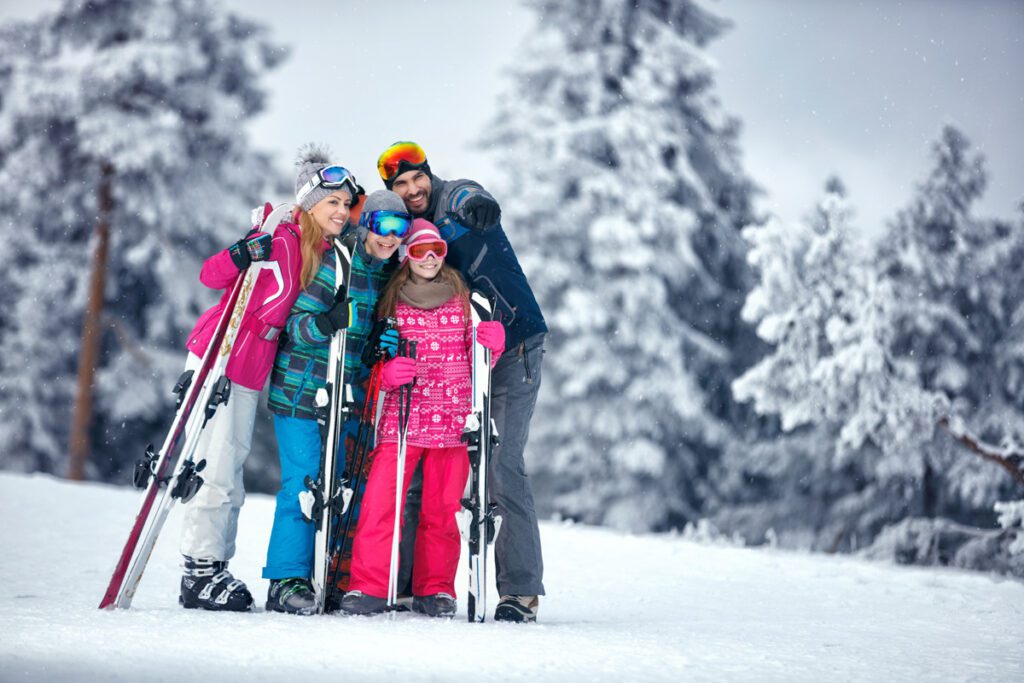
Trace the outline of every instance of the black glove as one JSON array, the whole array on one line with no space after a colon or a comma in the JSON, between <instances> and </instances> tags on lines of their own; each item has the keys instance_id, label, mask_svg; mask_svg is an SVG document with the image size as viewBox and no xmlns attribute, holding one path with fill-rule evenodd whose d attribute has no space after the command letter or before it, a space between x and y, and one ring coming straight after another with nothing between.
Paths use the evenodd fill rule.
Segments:
<instances>
[{"instance_id":1,"label":"black glove","mask_svg":"<svg viewBox=\"0 0 1024 683\"><path fill-rule=\"evenodd\" d=\"M352 298L347 296L344 290L338 290L335 296L335 302L331 308L315 317L314 322L321 333L328 337L333 336L337 331L349 328L356 315L355 308Z\"/></svg>"},{"instance_id":2,"label":"black glove","mask_svg":"<svg viewBox=\"0 0 1024 683\"><path fill-rule=\"evenodd\" d=\"M492 227L499 222L501 215L500 207L494 199L481 194L474 194L465 201L455 218L456 222L468 228L483 231Z\"/></svg>"},{"instance_id":3,"label":"black glove","mask_svg":"<svg viewBox=\"0 0 1024 683\"><path fill-rule=\"evenodd\" d=\"M270 257L273 236L269 234L251 230L246 236L239 240L228 248L233 262L239 270L245 270L255 261L263 261Z\"/></svg>"}]
</instances>

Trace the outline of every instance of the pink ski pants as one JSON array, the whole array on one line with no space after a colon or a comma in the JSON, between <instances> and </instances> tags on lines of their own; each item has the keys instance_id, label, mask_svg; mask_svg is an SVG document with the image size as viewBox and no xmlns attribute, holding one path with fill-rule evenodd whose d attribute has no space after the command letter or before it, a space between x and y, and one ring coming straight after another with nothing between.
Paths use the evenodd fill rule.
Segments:
<instances>
[{"instance_id":1,"label":"pink ski pants","mask_svg":"<svg viewBox=\"0 0 1024 683\"><path fill-rule=\"evenodd\" d=\"M423 487L422 506L414 550L412 587L414 595L427 596L442 592L456 596L454 582L460 556L461 542L455 516L460 507L469 472L467 447L429 448L409 446L406 453L403 492L407 489L413 472L419 460L423 459ZM387 597L395 510L397 451L397 443L383 443L375 449L370 473L364 493L353 549L349 590L357 590L374 597Z\"/></svg>"}]
</instances>

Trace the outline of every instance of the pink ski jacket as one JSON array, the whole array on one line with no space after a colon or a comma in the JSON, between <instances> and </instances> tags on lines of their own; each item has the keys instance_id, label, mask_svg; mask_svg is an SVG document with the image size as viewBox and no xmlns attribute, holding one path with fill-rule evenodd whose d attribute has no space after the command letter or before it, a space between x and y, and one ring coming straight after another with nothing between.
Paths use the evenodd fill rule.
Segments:
<instances>
[{"instance_id":1,"label":"pink ski jacket","mask_svg":"<svg viewBox=\"0 0 1024 683\"><path fill-rule=\"evenodd\" d=\"M400 337L418 342L416 354L416 377L413 385L407 435L407 444L415 447L444 448L462 445L461 436L465 419L472 405L471 366L472 330L471 321L464 316L462 300L454 296L437 308L426 310L413 307L403 301L397 302L396 315ZM377 445L398 441L398 389L387 391L377 435ZM492 368L501 353L492 353Z\"/></svg>"},{"instance_id":2,"label":"pink ski jacket","mask_svg":"<svg viewBox=\"0 0 1024 683\"><path fill-rule=\"evenodd\" d=\"M264 302L278 291L278 283L272 272L261 270L251 293L251 301L241 324L226 367L226 375L232 382L256 391L262 390L273 364L278 345L278 339L301 288L300 275L302 261L299 244L301 229L297 224L285 222L277 226L273 234L270 261L278 264L283 280L284 291L270 303ZM208 288L225 290L219 302L201 315L187 340L187 350L201 357L205 353L230 294L232 287L240 273L231 258L229 251L225 249L204 261L199 280Z\"/></svg>"}]
</instances>

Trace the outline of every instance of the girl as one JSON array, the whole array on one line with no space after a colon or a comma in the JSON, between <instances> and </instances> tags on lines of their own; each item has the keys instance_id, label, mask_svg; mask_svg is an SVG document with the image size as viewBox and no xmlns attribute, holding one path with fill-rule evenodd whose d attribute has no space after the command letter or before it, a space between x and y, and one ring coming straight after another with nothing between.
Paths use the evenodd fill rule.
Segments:
<instances>
[{"instance_id":1,"label":"girl","mask_svg":"<svg viewBox=\"0 0 1024 683\"><path fill-rule=\"evenodd\" d=\"M464 421L471 408L471 367L472 327L470 319L468 289L458 272L444 263L447 247L434 224L422 219L414 219L401 267L382 294L378 312L380 317L396 316L401 337L418 342L416 358L395 357L384 366L382 388L387 391L372 467L366 487L354 543L349 591L340 602L343 610L354 615L381 612L386 604L395 509L398 427L398 393L393 389L413 381L403 488L407 487L418 461L423 458L423 493L419 529L414 548L413 609L431 616L453 617L456 608L454 582L460 551L460 539L455 518L469 473L467 446L460 441ZM492 351L492 365L504 349L504 330L500 322L481 322L477 329L477 340Z\"/></svg>"},{"instance_id":2,"label":"girl","mask_svg":"<svg viewBox=\"0 0 1024 683\"><path fill-rule=\"evenodd\" d=\"M362 209L364 226L349 226L352 202L360 191L354 180L339 187L323 185L324 172L339 168L328 163L325 155L315 153L304 160L297 187L302 233L302 289L285 324L287 335L274 362L269 405L273 413L281 466L281 482L263 577L270 580L266 610L305 615L315 612L315 600L310 580L313 559L315 527L302 516L298 495L306 489L306 476L316 480L320 467L321 435L315 412L315 392L326 384L330 340L338 330L348 329L344 362L346 381L357 387L357 381L364 372L360 358L373 322L373 310L379 293L391 271L387 262L397 249L411 221L400 198L387 190L370 194ZM348 300L335 302L335 253L327 240L353 229L360 238L353 258ZM302 187L314 188L303 195Z\"/></svg>"}]
</instances>

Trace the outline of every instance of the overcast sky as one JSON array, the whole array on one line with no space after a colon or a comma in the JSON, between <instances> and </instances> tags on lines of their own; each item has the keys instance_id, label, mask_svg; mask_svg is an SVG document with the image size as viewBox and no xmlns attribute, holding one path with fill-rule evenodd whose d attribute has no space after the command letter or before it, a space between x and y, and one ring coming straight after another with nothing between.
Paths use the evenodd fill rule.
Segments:
<instances>
[{"instance_id":1,"label":"overcast sky","mask_svg":"<svg viewBox=\"0 0 1024 683\"><path fill-rule=\"evenodd\" d=\"M733 20L736 26L709 49L720 65L718 89L726 109L743 119L742 147L747 169L769 193L764 204L789 219L803 215L828 174L837 173L846 183L865 230L873 232L900 207L929 168L929 145L946 121L958 125L987 157L991 183L980 209L990 215L1009 217L1024 197L1024 2L1019 0L722 0L704 4Z\"/></svg>"},{"instance_id":2,"label":"overcast sky","mask_svg":"<svg viewBox=\"0 0 1024 683\"><path fill-rule=\"evenodd\" d=\"M744 121L741 143L746 169L766 191L760 205L788 220L798 219L819 195L826 177L834 172L845 180L865 231L874 233L906 200L928 167L928 145L945 121L959 125L988 158L992 181L982 209L992 215L1010 216L1024 196L1024 88L1024 41L1024 1L1004 0L703 0L703 5L733 20L734 28L709 48L719 65L717 89L726 110ZM295 148L309 139L329 142L338 160L352 168L368 189L378 187L374 164L378 153L395 139L414 139L426 147L433 169L444 177L469 176L492 185L498 172L492 159L472 147L483 136L498 93L506 84L502 69L512 63L534 20L532 11L514 2L451 0L332 1L226 0L231 9L269 24L277 41L292 45L292 58L264 80L271 93L268 110L251 125L254 143L277 154L280 174L290 178ZM0 2L4 16L30 17L56 1Z\"/></svg>"}]
</instances>

